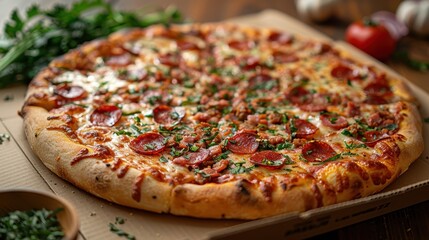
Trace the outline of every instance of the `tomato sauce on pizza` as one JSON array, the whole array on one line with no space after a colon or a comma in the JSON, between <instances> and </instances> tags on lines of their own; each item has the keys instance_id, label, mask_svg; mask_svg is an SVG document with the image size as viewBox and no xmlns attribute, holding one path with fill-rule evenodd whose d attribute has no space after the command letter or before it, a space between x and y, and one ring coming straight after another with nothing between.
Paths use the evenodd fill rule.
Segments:
<instances>
[{"instance_id":1,"label":"tomato sauce on pizza","mask_svg":"<svg viewBox=\"0 0 429 240\"><path fill-rule=\"evenodd\" d=\"M124 205L152 211L207 218L231 218L254 219L292 211L301 211L367 196L380 191L405 171L423 150L420 118L416 109L416 102L403 82L366 63L362 63L330 43L317 41L271 29L261 29L225 24L196 24L167 27L158 26L124 31L113 34L108 39L92 41L55 60L34 79L29 88L26 102L21 112L28 140L45 165L58 175L85 190L108 200Z\"/></svg>"}]
</instances>

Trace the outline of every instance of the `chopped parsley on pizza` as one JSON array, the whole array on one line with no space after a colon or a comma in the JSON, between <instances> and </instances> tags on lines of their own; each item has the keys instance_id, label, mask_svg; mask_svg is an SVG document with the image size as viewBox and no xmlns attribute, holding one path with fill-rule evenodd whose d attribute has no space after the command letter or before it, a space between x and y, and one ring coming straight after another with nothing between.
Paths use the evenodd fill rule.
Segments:
<instances>
[{"instance_id":1,"label":"chopped parsley on pizza","mask_svg":"<svg viewBox=\"0 0 429 240\"><path fill-rule=\"evenodd\" d=\"M271 29L255 28L220 23L179 25L169 27L155 26L144 29L132 29L115 33L108 38L89 42L55 60L31 82L22 111L27 138L34 151L48 168L62 178L95 195L119 204L155 212L206 218L256 219L293 211L303 211L367 196L379 192L403 173L423 150L421 123L414 98L403 82L368 64L356 60L345 51L335 48L332 43L310 39Z\"/></svg>"}]
</instances>

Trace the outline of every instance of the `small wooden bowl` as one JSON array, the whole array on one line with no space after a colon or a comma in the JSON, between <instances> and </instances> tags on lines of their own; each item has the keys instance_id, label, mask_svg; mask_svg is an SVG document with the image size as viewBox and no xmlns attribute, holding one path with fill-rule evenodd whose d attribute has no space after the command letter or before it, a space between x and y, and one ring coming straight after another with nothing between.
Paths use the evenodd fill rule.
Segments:
<instances>
[{"instance_id":1,"label":"small wooden bowl","mask_svg":"<svg viewBox=\"0 0 429 240\"><path fill-rule=\"evenodd\" d=\"M64 208L57 215L60 224L65 235L64 239L71 240L75 240L77 237L79 229L79 221L77 213L73 206L63 198L50 193L31 190L19 189L17 190L0 190L0 216L6 215L8 213L17 210L22 211L26 211L34 209L40 209L44 208L50 210L54 210L60 208Z\"/></svg>"}]
</instances>

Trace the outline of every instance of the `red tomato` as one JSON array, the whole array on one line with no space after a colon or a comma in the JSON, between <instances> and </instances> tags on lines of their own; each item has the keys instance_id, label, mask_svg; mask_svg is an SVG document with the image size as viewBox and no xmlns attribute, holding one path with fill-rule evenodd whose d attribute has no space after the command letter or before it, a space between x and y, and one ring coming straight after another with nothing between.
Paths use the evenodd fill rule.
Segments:
<instances>
[{"instance_id":1,"label":"red tomato","mask_svg":"<svg viewBox=\"0 0 429 240\"><path fill-rule=\"evenodd\" d=\"M359 21L355 22L348 27L346 31L346 41L365 52L374 57L380 60L387 60L394 50L396 45L396 41L391 35L388 31L383 25L377 24L371 21Z\"/></svg>"}]
</instances>

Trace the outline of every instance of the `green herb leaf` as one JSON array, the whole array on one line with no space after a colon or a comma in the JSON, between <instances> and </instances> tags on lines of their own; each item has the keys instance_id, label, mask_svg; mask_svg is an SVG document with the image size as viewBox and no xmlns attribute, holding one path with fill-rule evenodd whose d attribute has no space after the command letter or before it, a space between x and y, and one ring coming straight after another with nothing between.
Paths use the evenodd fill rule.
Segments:
<instances>
[{"instance_id":1,"label":"green herb leaf","mask_svg":"<svg viewBox=\"0 0 429 240\"><path fill-rule=\"evenodd\" d=\"M205 172L201 170L196 168L196 169L193 170L195 174L199 174L204 178L210 178L211 176Z\"/></svg>"},{"instance_id":2,"label":"green herb leaf","mask_svg":"<svg viewBox=\"0 0 429 240\"><path fill-rule=\"evenodd\" d=\"M252 171L255 167L255 166L248 167L248 168L243 165L247 162L235 162L230 161L228 168L231 174L237 174L248 173Z\"/></svg>"},{"instance_id":3,"label":"green herb leaf","mask_svg":"<svg viewBox=\"0 0 429 240\"><path fill-rule=\"evenodd\" d=\"M342 135L350 137L353 137L353 135L349 130L345 129L341 132Z\"/></svg>"},{"instance_id":4,"label":"green herb leaf","mask_svg":"<svg viewBox=\"0 0 429 240\"><path fill-rule=\"evenodd\" d=\"M1 133L0 136L0 145L4 143L2 142L9 141L10 141L10 137L9 135L5 133Z\"/></svg>"},{"instance_id":5,"label":"green herb leaf","mask_svg":"<svg viewBox=\"0 0 429 240\"><path fill-rule=\"evenodd\" d=\"M391 131L395 130L399 127L398 126L397 124L389 124L380 128L376 128L379 130L383 129L387 129Z\"/></svg>"},{"instance_id":6,"label":"green herb leaf","mask_svg":"<svg viewBox=\"0 0 429 240\"><path fill-rule=\"evenodd\" d=\"M16 9L13 11L9 20L5 25L3 35L5 44L0 45L0 87L4 87L10 84L20 82L28 83L34 76L54 58L63 54L85 42L106 36L122 28L141 27L145 27L155 24L166 24L182 22L181 14L174 8L167 8L163 10L147 14L137 14L129 12L114 10L109 3L102 0L81 0L74 3L69 8L62 5L57 5L51 9L46 10L42 10L36 5L31 6L26 12L26 17L21 17Z\"/></svg>"},{"instance_id":7,"label":"green herb leaf","mask_svg":"<svg viewBox=\"0 0 429 240\"><path fill-rule=\"evenodd\" d=\"M160 162L164 163L168 162L168 160L165 156L161 156L159 160Z\"/></svg>"},{"instance_id":8,"label":"green herb leaf","mask_svg":"<svg viewBox=\"0 0 429 240\"><path fill-rule=\"evenodd\" d=\"M195 152L199 150L199 147L195 145L193 145L188 149L192 152Z\"/></svg>"},{"instance_id":9,"label":"green herb leaf","mask_svg":"<svg viewBox=\"0 0 429 240\"><path fill-rule=\"evenodd\" d=\"M349 144L345 141L344 142L344 143L347 149L351 149L362 148L367 148L367 146L366 145L362 143L363 144L357 144L353 143L353 142Z\"/></svg>"},{"instance_id":10,"label":"green herb leaf","mask_svg":"<svg viewBox=\"0 0 429 240\"><path fill-rule=\"evenodd\" d=\"M134 240L136 239L135 236L132 235L124 231L119 228L114 224L113 223L109 223L110 231L121 237L124 237L129 240Z\"/></svg>"},{"instance_id":11,"label":"green herb leaf","mask_svg":"<svg viewBox=\"0 0 429 240\"><path fill-rule=\"evenodd\" d=\"M217 161L222 159L226 159L230 153L230 151L226 151L222 153L216 157L215 158L214 160Z\"/></svg>"},{"instance_id":12,"label":"green herb leaf","mask_svg":"<svg viewBox=\"0 0 429 240\"><path fill-rule=\"evenodd\" d=\"M293 149L294 146L293 143L289 142L283 142L285 143L281 143L276 146L276 150L291 149Z\"/></svg>"},{"instance_id":13,"label":"green herb leaf","mask_svg":"<svg viewBox=\"0 0 429 240\"><path fill-rule=\"evenodd\" d=\"M116 217L115 220L115 224L124 224L126 220L124 218L120 217Z\"/></svg>"}]
</instances>

